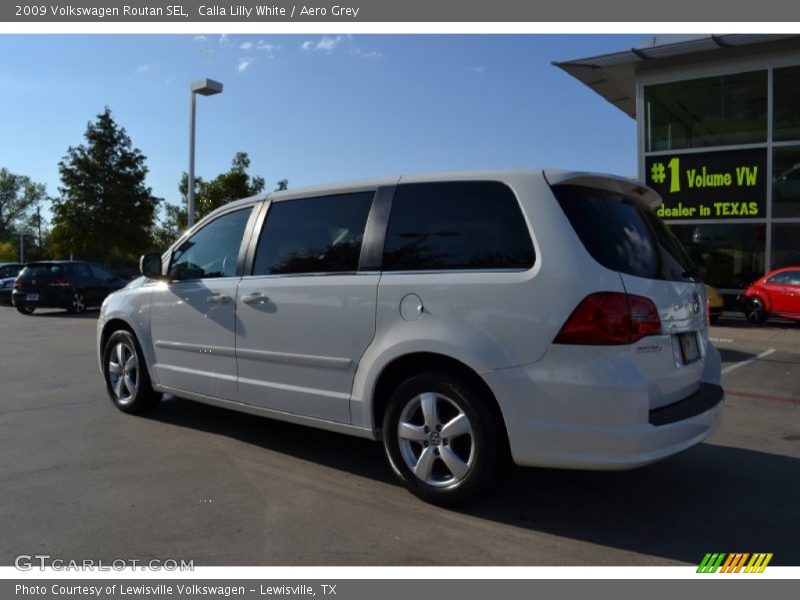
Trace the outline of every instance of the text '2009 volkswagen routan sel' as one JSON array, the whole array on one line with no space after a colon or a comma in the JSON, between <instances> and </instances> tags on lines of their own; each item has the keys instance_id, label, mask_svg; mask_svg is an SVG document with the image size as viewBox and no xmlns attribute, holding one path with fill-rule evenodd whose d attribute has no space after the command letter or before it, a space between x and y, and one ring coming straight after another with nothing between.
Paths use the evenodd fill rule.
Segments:
<instances>
[{"instance_id":1,"label":"text '2009 volkswagen routan sel'","mask_svg":"<svg viewBox=\"0 0 800 600\"><path fill-rule=\"evenodd\" d=\"M627 469L657 461L702 441L719 426L723 402L719 354L709 342L704 288L683 248L652 211L661 202L656 192L627 179L595 174L539 170L412 176L279 192L234 202L205 217L162 255L142 256L143 278L104 301L97 329L100 365L111 400L124 412L139 413L156 407L162 392L264 416L382 441L392 468L411 492L438 505L464 502L488 487L498 466L509 457L518 465L587 469Z\"/></svg>"}]
</instances>

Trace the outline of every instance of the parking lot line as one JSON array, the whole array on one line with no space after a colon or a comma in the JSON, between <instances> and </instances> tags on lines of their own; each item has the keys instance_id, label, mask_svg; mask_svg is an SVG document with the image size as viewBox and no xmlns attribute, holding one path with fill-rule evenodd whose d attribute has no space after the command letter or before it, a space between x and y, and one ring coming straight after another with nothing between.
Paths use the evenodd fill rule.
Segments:
<instances>
[{"instance_id":1,"label":"parking lot line","mask_svg":"<svg viewBox=\"0 0 800 600\"><path fill-rule=\"evenodd\" d=\"M800 404L800 398L788 396L780 396L765 394L748 392L726 389L725 392L727 396L736 396L751 399L772 401L789 403Z\"/></svg>"},{"instance_id":2,"label":"parking lot line","mask_svg":"<svg viewBox=\"0 0 800 600\"><path fill-rule=\"evenodd\" d=\"M746 365L756 361L770 355L775 352L774 347L765 351L758 355L748 359L728 366L724 368L721 372L723 375L728 373L738 368Z\"/></svg>"}]
</instances>

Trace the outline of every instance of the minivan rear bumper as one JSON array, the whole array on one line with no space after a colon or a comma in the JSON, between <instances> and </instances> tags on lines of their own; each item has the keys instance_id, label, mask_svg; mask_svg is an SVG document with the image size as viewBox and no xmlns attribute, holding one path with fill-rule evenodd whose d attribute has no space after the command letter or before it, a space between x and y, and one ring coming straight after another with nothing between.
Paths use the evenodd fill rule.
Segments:
<instances>
[{"instance_id":1,"label":"minivan rear bumper","mask_svg":"<svg viewBox=\"0 0 800 600\"><path fill-rule=\"evenodd\" d=\"M480 373L494 393L504 415L513 459L517 465L592 470L624 470L650 464L695 445L713 433L721 423L725 391L716 383L702 382L687 396L666 406L650 409L647 378L641 377L619 377L620 372L605 368L598 372L578 364L566 370L548 368L546 357L542 362L522 367ZM625 364L624 358L618 367Z\"/></svg>"}]
</instances>

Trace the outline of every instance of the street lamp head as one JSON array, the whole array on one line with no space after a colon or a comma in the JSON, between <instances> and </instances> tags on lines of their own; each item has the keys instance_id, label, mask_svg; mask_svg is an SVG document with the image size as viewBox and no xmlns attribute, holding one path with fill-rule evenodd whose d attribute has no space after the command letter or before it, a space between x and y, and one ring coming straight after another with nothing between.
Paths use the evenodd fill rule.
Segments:
<instances>
[{"instance_id":1,"label":"street lamp head","mask_svg":"<svg viewBox=\"0 0 800 600\"><path fill-rule=\"evenodd\" d=\"M207 78L205 79L197 80L191 84L191 92L202 95L208 96L220 93L223 91L223 84L219 82Z\"/></svg>"}]
</instances>

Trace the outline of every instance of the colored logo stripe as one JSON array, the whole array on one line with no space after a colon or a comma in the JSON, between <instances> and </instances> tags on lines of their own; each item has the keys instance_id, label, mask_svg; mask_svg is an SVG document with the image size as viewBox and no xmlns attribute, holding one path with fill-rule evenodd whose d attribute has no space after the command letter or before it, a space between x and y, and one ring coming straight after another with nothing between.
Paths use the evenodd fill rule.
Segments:
<instances>
[{"instance_id":1,"label":"colored logo stripe","mask_svg":"<svg viewBox=\"0 0 800 600\"><path fill-rule=\"evenodd\" d=\"M753 555L753 557L745 569L744 573L763 573L773 556L773 553L759 553Z\"/></svg>"},{"instance_id":2,"label":"colored logo stripe","mask_svg":"<svg viewBox=\"0 0 800 600\"><path fill-rule=\"evenodd\" d=\"M702 561L697 570L698 573L715 573L726 556L726 553L706 553Z\"/></svg>"},{"instance_id":3,"label":"colored logo stripe","mask_svg":"<svg viewBox=\"0 0 800 600\"><path fill-rule=\"evenodd\" d=\"M751 555L750 553L706 553L696 572L701 573L715 573L719 570L720 573L738 573L743 571L745 573L763 573L773 556L773 553L755 553Z\"/></svg>"}]
</instances>

